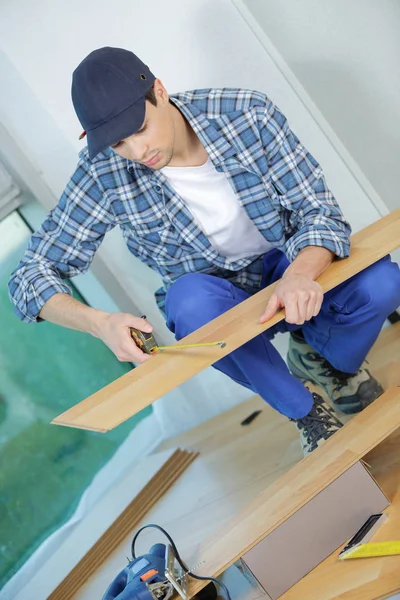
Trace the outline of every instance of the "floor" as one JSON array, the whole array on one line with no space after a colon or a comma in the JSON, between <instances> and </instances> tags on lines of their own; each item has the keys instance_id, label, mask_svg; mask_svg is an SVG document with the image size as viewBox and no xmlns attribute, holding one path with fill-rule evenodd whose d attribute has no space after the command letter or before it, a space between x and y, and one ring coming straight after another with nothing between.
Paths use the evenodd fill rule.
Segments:
<instances>
[{"instance_id":1,"label":"floor","mask_svg":"<svg viewBox=\"0 0 400 600\"><path fill-rule=\"evenodd\" d=\"M235 597L239 600L245 600L245 596L241 594L234 594ZM394 595L393 599L400 600L400 594L399 594L395 596ZM1 407L2 405L0 403L0 420L1 418ZM393 359L394 355L391 350L391 353L390 355ZM395 372L395 370L391 370L393 371L393 376L397 375ZM1 593L0 596L1 598Z\"/></svg>"}]
</instances>

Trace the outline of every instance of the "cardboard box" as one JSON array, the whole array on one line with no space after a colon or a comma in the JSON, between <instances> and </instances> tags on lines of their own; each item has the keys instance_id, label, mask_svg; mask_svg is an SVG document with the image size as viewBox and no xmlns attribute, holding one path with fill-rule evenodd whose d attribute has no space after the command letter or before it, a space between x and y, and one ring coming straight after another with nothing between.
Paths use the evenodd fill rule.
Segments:
<instances>
[{"instance_id":1,"label":"cardboard box","mask_svg":"<svg viewBox=\"0 0 400 600\"><path fill-rule=\"evenodd\" d=\"M272 600L276 600L310 571L355 534L371 514L382 512L390 503L363 463L359 461L350 468L272 532L242 557L244 569L249 570Z\"/></svg>"}]
</instances>

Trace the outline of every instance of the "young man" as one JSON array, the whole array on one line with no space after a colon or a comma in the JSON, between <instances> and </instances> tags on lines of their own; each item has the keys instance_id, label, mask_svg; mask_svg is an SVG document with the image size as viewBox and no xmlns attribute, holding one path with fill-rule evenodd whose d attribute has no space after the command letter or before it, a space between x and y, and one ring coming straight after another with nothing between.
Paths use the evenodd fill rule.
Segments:
<instances>
[{"instance_id":1,"label":"young man","mask_svg":"<svg viewBox=\"0 0 400 600\"><path fill-rule=\"evenodd\" d=\"M42 319L87 332L101 339L120 360L140 363L150 358L136 347L129 334L129 326L151 332L151 324L129 314L110 314L85 306L72 298L64 279L86 271L106 232L117 225L122 229L129 250L161 275L165 286L156 293L157 303L165 315L168 327L180 339L274 281L281 280L259 321L266 322L280 306L286 308L286 321L265 332L213 365L262 397L266 402L297 423L305 452L310 452L342 426L332 409L317 394L312 394L298 379L314 381L324 387L338 411L355 414L373 401L383 390L362 364L386 318L400 303L400 271L388 257L324 296L316 279L334 259L348 256L350 228L325 181L320 167L291 131L285 118L263 93L234 89L205 89L169 96L161 81L130 51L104 47L87 56L73 73L72 93L74 106L89 146L81 152L78 166L59 202L32 239L26 253L10 280L10 294L20 318L31 323ZM269 341L277 331L291 331L288 367Z\"/></svg>"}]
</instances>

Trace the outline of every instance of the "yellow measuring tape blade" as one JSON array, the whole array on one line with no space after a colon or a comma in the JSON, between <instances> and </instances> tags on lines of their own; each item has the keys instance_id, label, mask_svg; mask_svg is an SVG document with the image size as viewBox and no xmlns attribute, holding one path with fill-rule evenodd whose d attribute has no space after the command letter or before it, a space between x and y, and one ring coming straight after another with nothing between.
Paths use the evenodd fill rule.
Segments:
<instances>
[{"instance_id":1,"label":"yellow measuring tape blade","mask_svg":"<svg viewBox=\"0 0 400 600\"><path fill-rule=\"evenodd\" d=\"M343 560L353 558L357 558L376 557L383 556L400 555L400 539L395 541L391 541L360 544L355 546L344 553L339 558Z\"/></svg>"},{"instance_id":2,"label":"yellow measuring tape blade","mask_svg":"<svg viewBox=\"0 0 400 600\"><path fill-rule=\"evenodd\" d=\"M156 346L150 350L151 354L156 353L159 351L170 350L180 350L190 348L208 347L213 346L219 346L223 349L226 345L226 342L220 341L215 342L210 342L191 344L180 344L165 346Z\"/></svg>"}]
</instances>

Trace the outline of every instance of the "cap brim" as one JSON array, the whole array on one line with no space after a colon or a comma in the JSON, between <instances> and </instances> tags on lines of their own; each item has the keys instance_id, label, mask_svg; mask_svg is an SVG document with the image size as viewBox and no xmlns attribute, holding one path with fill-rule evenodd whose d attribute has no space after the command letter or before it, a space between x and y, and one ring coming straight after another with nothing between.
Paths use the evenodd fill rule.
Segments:
<instances>
[{"instance_id":1,"label":"cap brim","mask_svg":"<svg viewBox=\"0 0 400 600\"><path fill-rule=\"evenodd\" d=\"M87 131L87 138L89 157L92 160L97 154L121 140L133 134L139 130L143 124L145 118L146 104L145 97L141 97L138 101L132 104L126 109L105 123L92 130Z\"/></svg>"}]
</instances>

